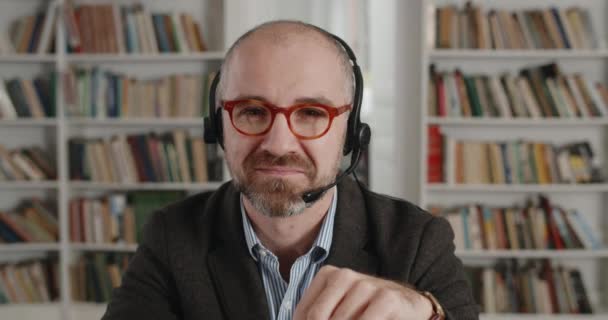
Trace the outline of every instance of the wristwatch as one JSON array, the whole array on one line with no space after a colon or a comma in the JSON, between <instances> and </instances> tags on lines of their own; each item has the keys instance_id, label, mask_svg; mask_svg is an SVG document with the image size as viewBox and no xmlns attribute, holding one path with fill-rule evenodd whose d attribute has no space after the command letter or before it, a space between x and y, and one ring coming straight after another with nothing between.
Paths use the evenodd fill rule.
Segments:
<instances>
[{"instance_id":1,"label":"wristwatch","mask_svg":"<svg viewBox=\"0 0 608 320\"><path fill-rule=\"evenodd\" d=\"M422 291L421 294L427 298L431 302L433 310L433 313L429 319L430 320L444 320L445 318L445 314L443 309L436 298L429 292L427 291Z\"/></svg>"}]
</instances>

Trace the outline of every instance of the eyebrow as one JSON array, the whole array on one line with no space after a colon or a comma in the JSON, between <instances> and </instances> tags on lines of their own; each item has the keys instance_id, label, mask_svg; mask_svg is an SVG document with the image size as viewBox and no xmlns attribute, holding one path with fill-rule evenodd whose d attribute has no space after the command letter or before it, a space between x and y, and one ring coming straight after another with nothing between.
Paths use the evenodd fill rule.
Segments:
<instances>
[{"instance_id":1,"label":"eyebrow","mask_svg":"<svg viewBox=\"0 0 608 320\"><path fill-rule=\"evenodd\" d=\"M323 96L317 96L313 97L303 97L297 98L294 102L294 104L311 103L323 104L326 105L333 106L334 104L331 100ZM258 100L262 101L269 102L269 99L265 98L264 96L256 95L239 95L233 100L248 100L246 99Z\"/></svg>"}]
</instances>

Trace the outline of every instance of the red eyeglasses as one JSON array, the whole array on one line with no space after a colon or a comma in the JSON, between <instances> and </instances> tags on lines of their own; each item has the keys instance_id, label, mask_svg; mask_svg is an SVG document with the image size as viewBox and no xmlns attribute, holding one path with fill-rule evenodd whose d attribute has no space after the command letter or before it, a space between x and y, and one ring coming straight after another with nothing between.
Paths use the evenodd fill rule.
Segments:
<instances>
[{"instance_id":1,"label":"red eyeglasses","mask_svg":"<svg viewBox=\"0 0 608 320\"><path fill-rule=\"evenodd\" d=\"M298 138L307 140L320 138L328 132L334 118L351 109L352 105L346 105L338 107L333 107L317 103L307 103L294 105L287 108L282 108L267 102L253 99L240 100L223 101L223 108L229 113L232 125L236 130L242 134L250 136L260 136L266 134L271 128L278 113L284 114L286 118L291 132Z\"/></svg>"}]
</instances>

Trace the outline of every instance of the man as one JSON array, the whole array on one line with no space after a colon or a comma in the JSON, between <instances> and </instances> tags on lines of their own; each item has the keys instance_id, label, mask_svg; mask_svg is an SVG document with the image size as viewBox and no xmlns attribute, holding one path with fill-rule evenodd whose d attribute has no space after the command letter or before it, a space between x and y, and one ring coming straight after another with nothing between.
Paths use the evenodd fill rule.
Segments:
<instances>
[{"instance_id":1,"label":"man","mask_svg":"<svg viewBox=\"0 0 608 320\"><path fill-rule=\"evenodd\" d=\"M303 200L302 194L332 184L338 173L353 100L353 69L344 49L325 31L300 22L277 21L264 24L245 34L230 49L223 64L217 94L217 108L221 108L222 143L233 180L215 192L196 195L157 211L145 226L144 238L124 276L121 287L115 290L104 319L443 319L443 312L448 319L477 319L478 313L459 260L454 256L453 235L448 223L407 202L372 193L350 179L345 179L310 203Z\"/></svg>"}]
</instances>

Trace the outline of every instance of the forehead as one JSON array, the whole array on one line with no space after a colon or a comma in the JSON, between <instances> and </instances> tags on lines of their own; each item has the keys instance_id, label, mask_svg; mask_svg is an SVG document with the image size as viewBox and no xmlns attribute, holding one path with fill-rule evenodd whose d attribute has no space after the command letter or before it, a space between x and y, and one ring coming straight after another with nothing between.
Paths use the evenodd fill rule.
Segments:
<instances>
[{"instance_id":1,"label":"forehead","mask_svg":"<svg viewBox=\"0 0 608 320\"><path fill-rule=\"evenodd\" d=\"M229 100L243 95L260 96L278 104L287 104L304 97L324 97L334 103L342 103L345 98L345 74L335 47L326 39L318 35L303 35L279 41L271 37L255 36L244 40L235 51L229 62L228 75L226 83L224 98Z\"/></svg>"}]
</instances>

